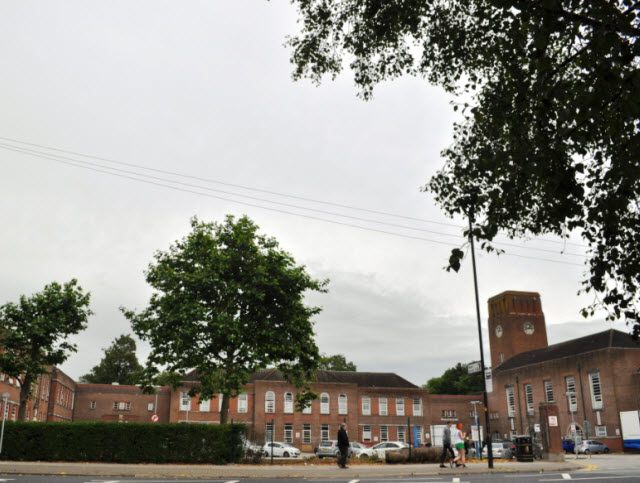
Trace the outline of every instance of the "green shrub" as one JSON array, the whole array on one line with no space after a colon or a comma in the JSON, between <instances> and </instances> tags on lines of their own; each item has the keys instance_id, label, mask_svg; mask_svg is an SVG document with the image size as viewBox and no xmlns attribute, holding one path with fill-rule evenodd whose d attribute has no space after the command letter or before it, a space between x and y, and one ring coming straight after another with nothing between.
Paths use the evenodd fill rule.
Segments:
<instances>
[{"instance_id":1,"label":"green shrub","mask_svg":"<svg viewBox=\"0 0 640 483\"><path fill-rule=\"evenodd\" d=\"M199 463L222 464L240 461L243 455L242 439L245 429L244 425L237 424L215 425L193 424L112 423L100 422L58 423L17 422L7 421L5 425L4 442L0 458L21 461L81 461L127 463Z\"/></svg>"},{"instance_id":2,"label":"green shrub","mask_svg":"<svg viewBox=\"0 0 640 483\"><path fill-rule=\"evenodd\" d=\"M442 448L435 447L421 447L411 448L411 456L409 456L409 449L407 448L397 451L392 451L386 452L385 456L386 462L390 464L407 463L439 463L442 450ZM447 454L447 458L450 458L449 454Z\"/></svg>"}]
</instances>

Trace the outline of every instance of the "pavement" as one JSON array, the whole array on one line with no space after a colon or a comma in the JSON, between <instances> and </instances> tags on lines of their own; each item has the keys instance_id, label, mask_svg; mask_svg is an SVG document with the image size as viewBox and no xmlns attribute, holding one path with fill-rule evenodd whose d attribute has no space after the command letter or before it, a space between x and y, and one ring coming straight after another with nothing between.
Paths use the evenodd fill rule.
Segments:
<instances>
[{"instance_id":1,"label":"pavement","mask_svg":"<svg viewBox=\"0 0 640 483\"><path fill-rule=\"evenodd\" d=\"M355 464L346 469L341 469L334 465L293 464L255 465L168 465L132 464L24 462L0 461L0 475L58 475L108 477L141 477L158 478L162 477L239 479L252 478L291 478L358 479L369 478L475 474L508 473L535 473L548 472L553 473L583 469L588 469L589 463L576 461L554 462L540 461L530 462L496 462L493 469L489 469L487 463L469 463L466 468L440 468L438 464Z\"/></svg>"}]
</instances>

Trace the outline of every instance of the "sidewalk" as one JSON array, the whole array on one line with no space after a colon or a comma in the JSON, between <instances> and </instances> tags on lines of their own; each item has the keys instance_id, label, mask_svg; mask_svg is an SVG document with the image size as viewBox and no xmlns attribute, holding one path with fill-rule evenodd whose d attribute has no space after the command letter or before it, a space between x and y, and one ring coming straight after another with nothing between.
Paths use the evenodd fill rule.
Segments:
<instances>
[{"instance_id":1,"label":"sidewalk","mask_svg":"<svg viewBox=\"0 0 640 483\"><path fill-rule=\"evenodd\" d=\"M355 479L379 477L418 476L480 474L514 472L521 473L536 473L541 472L554 473L566 471L573 471L587 467L588 463L579 463L574 461L558 462L535 461L531 463L515 462L497 463L492 470L488 469L486 462L469 464L466 468L440 468L438 464L383 465L354 465L346 469L340 469L334 465L226 465L222 466L208 465L139 465L92 463L4 462L0 463L0 474L7 475L17 474L26 475L66 475L108 477L146 477L227 478L231 479L250 478L312 478L335 479Z\"/></svg>"}]
</instances>

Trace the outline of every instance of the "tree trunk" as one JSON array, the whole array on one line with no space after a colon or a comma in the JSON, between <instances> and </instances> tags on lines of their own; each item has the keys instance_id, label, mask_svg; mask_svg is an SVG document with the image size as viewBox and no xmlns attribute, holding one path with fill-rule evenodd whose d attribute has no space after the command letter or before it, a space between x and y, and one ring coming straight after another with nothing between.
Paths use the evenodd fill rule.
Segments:
<instances>
[{"instance_id":1,"label":"tree trunk","mask_svg":"<svg viewBox=\"0 0 640 483\"><path fill-rule=\"evenodd\" d=\"M222 397L223 397L221 409L220 414L220 423L223 424L227 423L228 414L229 408L229 400L230 396L227 394L223 394Z\"/></svg>"},{"instance_id":2,"label":"tree trunk","mask_svg":"<svg viewBox=\"0 0 640 483\"><path fill-rule=\"evenodd\" d=\"M18 413L18 421L26 421L26 411L29 398L31 390L32 381L32 377L29 371L24 376L21 386L19 400L20 403Z\"/></svg>"}]
</instances>

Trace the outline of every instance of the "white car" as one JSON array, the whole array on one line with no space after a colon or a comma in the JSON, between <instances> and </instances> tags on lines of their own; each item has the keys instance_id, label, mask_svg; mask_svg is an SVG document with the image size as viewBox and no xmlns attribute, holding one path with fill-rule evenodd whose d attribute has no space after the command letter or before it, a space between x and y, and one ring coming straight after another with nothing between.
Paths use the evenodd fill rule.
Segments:
<instances>
[{"instance_id":1,"label":"white car","mask_svg":"<svg viewBox=\"0 0 640 483\"><path fill-rule=\"evenodd\" d=\"M287 443L279 442L269 442L264 445L263 449L263 453L265 457L270 457L273 452L273 457L284 457L286 458L291 457L296 458L300 456L300 450L291 445Z\"/></svg>"},{"instance_id":2,"label":"white car","mask_svg":"<svg viewBox=\"0 0 640 483\"><path fill-rule=\"evenodd\" d=\"M367 457L371 457L374 453L373 449L368 447L360 442L351 442L350 445L352 452L352 456L358 458Z\"/></svg>"},{"instance_id":3,"label":"white car","mask_svg":"<svg viewBox=\"0 0 640 483\"><path fill-rule=\"evenodd\" d=\"M384 459L387 451L398 451L405 448L410 447L405 443L397 441L390 441L388 442L382 442L376 445L371 448L374 454L376 454L379 458Z\"/></svg>"}]
</instances>

